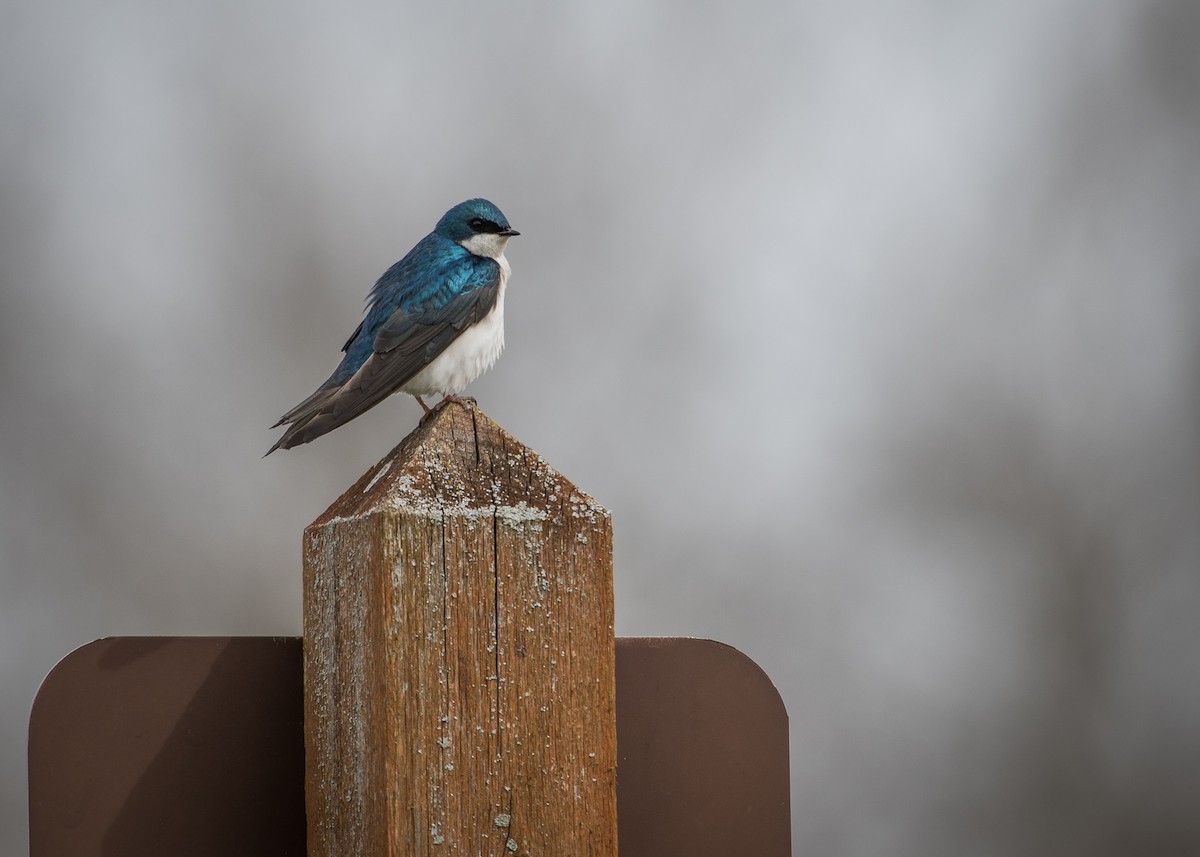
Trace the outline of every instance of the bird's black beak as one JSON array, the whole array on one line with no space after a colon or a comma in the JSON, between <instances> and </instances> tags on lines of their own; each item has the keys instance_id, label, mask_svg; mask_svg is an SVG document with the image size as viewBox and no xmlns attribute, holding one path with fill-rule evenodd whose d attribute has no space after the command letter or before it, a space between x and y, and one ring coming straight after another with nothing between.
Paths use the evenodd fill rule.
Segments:
<instances>
[{"instance_id":1,"label":"bird's black beak","mask_svg":"<svg viewBox=\"0 0 1200 857\"><path fill-rule=\"evenodd\" d=\"M497 233L499 235L508 237L517 236L521 234L520 232L510 227L506 227Z\"/></svg>"}]
</instances>

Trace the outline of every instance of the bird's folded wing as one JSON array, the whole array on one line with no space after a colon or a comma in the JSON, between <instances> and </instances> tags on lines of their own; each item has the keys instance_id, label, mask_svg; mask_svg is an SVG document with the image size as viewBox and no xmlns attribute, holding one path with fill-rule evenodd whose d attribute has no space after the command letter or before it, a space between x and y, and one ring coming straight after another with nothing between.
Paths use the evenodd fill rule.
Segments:
<instances>
[{"instance_id":1,"label":"bird's folded wing","mask_svg":"<svg viewBox=\"0 0 1200 857\"><path fill-rule=\"evenodd\" d=\"M443 352L463 331L483 319L495 306L499 289L499 276L459 295L440 307L410 314L398 308L381 327L375 338L373 353L321 410L319 417L323 422L328 418L332 425L339 425L362 413L404 385Z\"/></svg>"}]
</instances>

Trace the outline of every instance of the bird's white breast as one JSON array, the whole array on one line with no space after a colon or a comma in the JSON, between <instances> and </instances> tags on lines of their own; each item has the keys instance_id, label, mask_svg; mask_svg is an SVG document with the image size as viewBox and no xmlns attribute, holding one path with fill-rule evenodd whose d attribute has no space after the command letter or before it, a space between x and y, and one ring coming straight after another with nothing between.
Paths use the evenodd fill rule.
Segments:
<instances>
[{"instance_id":1,"label":"bird's white breast","mask_svg":"<svg viewBox=\"0 0 1200 857\"><path fill-rule=\"evenodd\" d=\"M498 256L494 256L500 267L500 278L495 305L484 318L461 333L441 354L403 386L402 391L414 395L457 394L496 362L504 347L503 313L505 290L510 268L501 248Z\"/></svg>"}]
</instances>

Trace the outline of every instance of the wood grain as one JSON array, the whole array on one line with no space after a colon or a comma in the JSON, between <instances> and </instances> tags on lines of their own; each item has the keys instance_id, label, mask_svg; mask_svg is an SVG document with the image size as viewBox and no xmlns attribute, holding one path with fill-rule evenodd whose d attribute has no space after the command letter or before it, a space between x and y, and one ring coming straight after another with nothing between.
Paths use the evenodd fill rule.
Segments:
<instances>
[{"instance_id":1,"label":"wood grain","mask_svg":"<svg viewBox=\"0 0 1200 857\"><path fill-rule=\"evenodd\" d=\"M616 760L611 518L610 514L469 403L449 403L434 414L304 531L306 800L309 856L360 855L614 855L616 851Z\"/></svg>"}]
</instances>

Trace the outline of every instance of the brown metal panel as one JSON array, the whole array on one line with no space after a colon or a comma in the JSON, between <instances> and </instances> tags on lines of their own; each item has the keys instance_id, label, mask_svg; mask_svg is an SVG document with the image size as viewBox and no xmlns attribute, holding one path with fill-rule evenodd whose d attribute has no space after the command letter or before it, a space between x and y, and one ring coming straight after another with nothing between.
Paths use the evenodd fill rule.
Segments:
<instances>
[{"instance_id":1,"label":"brown metal panel","mask_svg":"<svg viewBox=\"0 0 1200 857\"><path fill-rule=\"evenodd\" d=\"M754 662L733 647L711 641L685 638L622 638L617 647L618 826L620 857L697 857L701 855L784 857L791 854L787 712L772 682Z\"/></svg>"},{"instance_id":2,"label":"brown metal panel","mask_svg":"<svg viewBox=\"0 0 1200 857\"><path fill-rule=\"evenodd\" d=\"M86 645L63 660L45 680L32 709L29 750L31 857L155 857L304 855L305 849L301 641L297 638L109 638ZM667 638L617 640L618 828L621 857L786 855L789 847L786 713L770 681L751 661L732 648L708 641Z\"/></svg>"},{"instance_id":3,"label":"brown metal panel","mask_svg":"<svg viewBox=\"0 0 1200 857\"><path fill-rule=\"evenodd\" d=\"M304 829L301 649L299 639L243 638L105 638L78 649L58 664L45 680L34 703L30 726L30 844L32 857L198 857L256 855L305 855Z\"/></svg>"}]
</instances>

